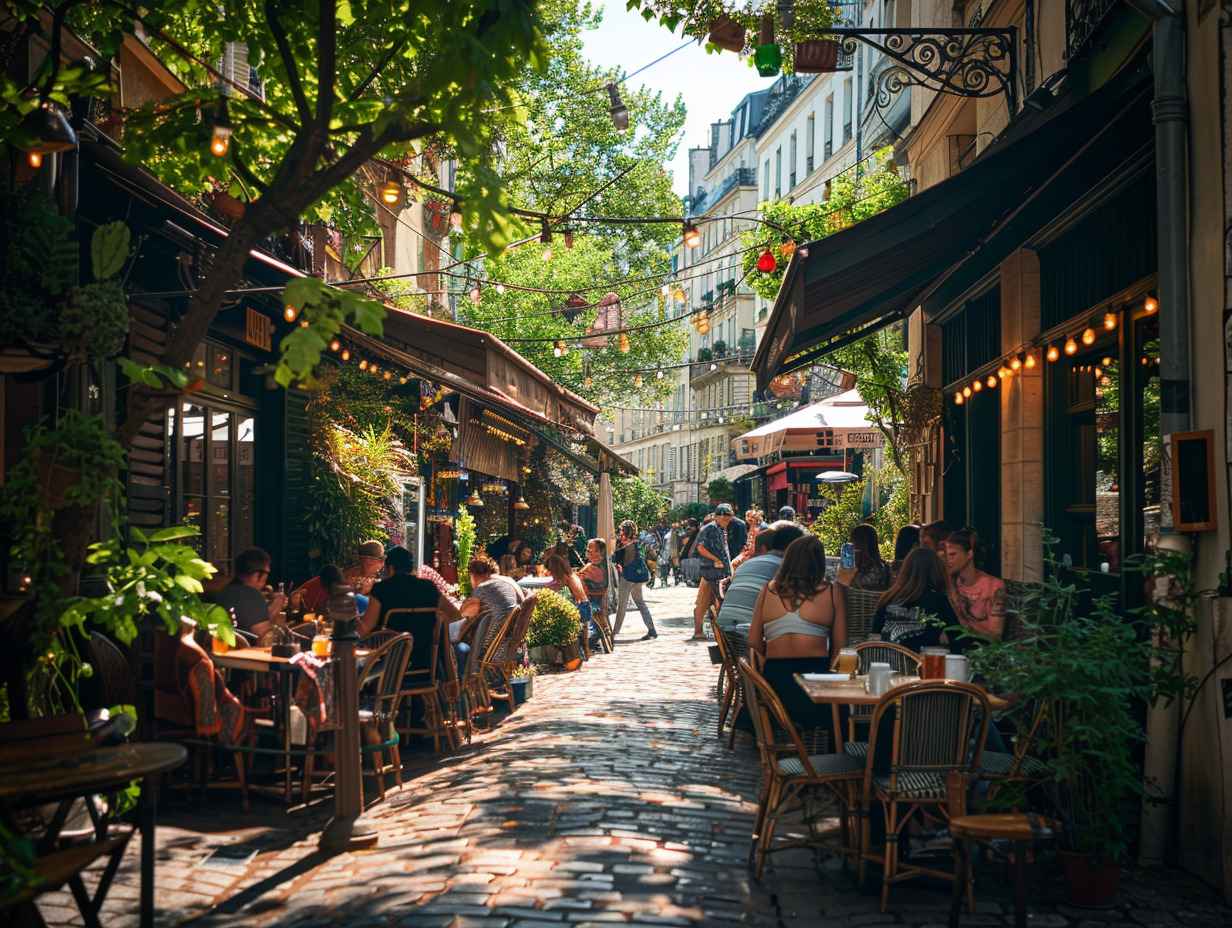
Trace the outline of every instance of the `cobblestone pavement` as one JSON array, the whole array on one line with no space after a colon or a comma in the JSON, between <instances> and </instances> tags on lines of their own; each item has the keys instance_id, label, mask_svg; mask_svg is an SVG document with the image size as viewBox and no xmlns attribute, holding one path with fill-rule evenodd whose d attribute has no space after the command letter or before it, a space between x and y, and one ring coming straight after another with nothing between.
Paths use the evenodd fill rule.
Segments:
<instances>
[{"instance_id":1,"label":"cobblestone pavement","mask_svg":"<svg viewBox=\"0 0 1232 928\"><path fill-rule=\"evenodd\" d=\"M404 787L369 810L381 833L375 849L332 857L317 851L316 836L329 814L328 802L288 812L269 800L254 799L250 814L241 813L237 796L219 790L191 806L173 798L161 813L157 885L160 925L345 926L532 928L576 928L624 923L652 926L744 924L828 928L944 924L948 913L948 888L910 883L893 889L889 914L880 914L878 897L857 891L853 867L805 848L772 855L761 884L753 882L745 865L758 786L753 742L742 737L732 752L716 736L715 677L705 642L690 642L692 590L647 591L661 637L643 643L640 619L632 612L614 654L596 657L578 673L536 677L534 697L469 748L441 758L422 751L411 755ZM1232 925L1232 913L1194 882L1168 874L1126 879L1118 909L1095 913L1066 907L1056 873L1034 873L1031 928L1093 928L1111 921L1154 927ZM1013 925L1005 881L997 866L977 869L976 913L963 916L963 925ZM136 924L136 840L102 914L107 928ZM47 896L41 910L50 925L81 924L68 895Z\"/></svg>"}]
</instances>

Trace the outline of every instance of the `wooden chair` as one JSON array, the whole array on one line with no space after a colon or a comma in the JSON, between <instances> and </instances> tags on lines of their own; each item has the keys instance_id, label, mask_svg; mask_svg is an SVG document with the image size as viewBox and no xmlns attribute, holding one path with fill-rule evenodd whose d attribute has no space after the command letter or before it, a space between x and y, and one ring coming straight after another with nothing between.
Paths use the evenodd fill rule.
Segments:
<instances>
[{"instance_id":1,"label":"wooden chair","mask_svg":"<svg viewBox=\"0 0 1232 928\"><path fill-rule=\"evenodd\" d=\"M868 754L864 767L862 801L866 812L876 800L885 811L886 837L884 853L878 856L871 847L871 823L866 813L863 819L859 878L862 886L870 860L883 866L881 911L885 913L891 884L924 875L952 881L954 874L899 859L898 844L904 828L916 813L926 808L947 819L965 814L966 793L978 774L986 729L982 729L972 752L971 742L978 716L988 717L989 703L985 690L972 684L943 680L928 680L897 686L878 701L872 719ZM885 749L878 747L878 733L883 722L893 725L888 758L882 757Z\"/></svg>"},{"instance_id":2,"label":"wooden chair","mask_svg":"<svg viewBox=\"0 0 1232 928\"><path fill-rule=\"evenodd\" d=\"M538 598L538 592L527 597L520 606L512 612L498 635L494 636L482 658L480 668L488 685L489 699L506 701L512 714L516 704L509 684L515 667L519 649L525 640Z\"/></svg>"},{"instance_id":3,"label":"wooden chair","mask_svg":"<svg viewBox=\"0 0 1232 928\"><path fill-rule=\"evenodd\" d=\"M431 643L427 667L418 667L406 672L402 685L402 703L396 730L400 736L419 735L432 738L434 750L440 752L442 739L446 740L451 748L455 746L456 730L449 723L450 714L442 687L439 670L443 621L438 613L430 631ZM424 717L421 725L413 724L413 700L417 697L423 700ZM420 610L390 610L389 614L425 612ZM425 611L436 613L435 607Z\"/></svg>"},{"instance_id":4,"label":"wooden chair","mask_svg":"<svg viewBox=\"0 0 1232 928\"><path fill-rule=\"evenodd\" d=\"M887 642L868 641L852 646L857 653L857 674L868 674L871 662L889 663L893 671L911 676L918 675L922 659L921 655L903 646ZM867 752L867 741L859 740L857 729L867 726L873 716L873 706L850 706L848 720L848 736L843 750L863 760Z\"/></svg>"},{"instance_id":5,"label":"wooden chair","mask_svg":"<svg viewBox=\"0 0 1232 928\"><path fill-rule=\"evenodd\" d=\"M1013 861L1014 883L1015 928L1027 928L1027 890L1025 865L1028 848L1037 841L1050 840L1060 833L1060 822L1032 814L983 814L962 816L951 819L949 827L954 844L955 862L955 875L948 928L958 928L960 907L964 893L968 895L969 908L973 908L973 895L969 881L970 845L972 841L1014 841Z\"/></svg>"},{"instance_id":6,"label":"wooden chair","mask_svg":"<svg viewBox=\"0 0 1232 928\"><path fill-rule=\"evenodd\" d=\"M727 746L733 748L736 732L736 720L745 703L745 697L740 672L739 663L741 659L749 660L750 649L747 637L736 634L720 626L713 626L717 643L722 659L722 671L724 675L724 683L718 721L718 735L721 737L730 717L731 723Z\"/></svg>"},{"instance_id":7,"label":"wooden chair","mask_svg":"<svg viewBox=\"0 0 1232 928\"><path fill-rule=\"evenodd\" d=\"M100 679L103 698L108 708L120 705L137 705L137 680L136 675L128 659L118 646L100 632L95 631L90 634L90 646L91 660L95 673Z\"/></svg>"},{"instance_id":8,"label":"wooden chair","mask_svg":"<svg viewBox=\"0 0 1232 928\"><path fill-rule=\"evenodd\" d=\"M397 732L390 740L389 735L394 725L404 695L403 684L407 665L410 659L414 641L413 636L404 633L396 635L377 647L366 656L359 678L361 737L364 744L372 748L373 766L372 772L378 781L381 799L385 794L385 775L393 771L399 789L403 787L402 771ZM385 764L382 745L389 740L394 741L388 748L391 764Z\"/></svg>"},{"instance_id":9,"label":"wooden chair","mask_svg":"<svg viewBox=\"0 0 1232 928\"><path fill-rule=\"evenodd\" d=\"M599 633L600 645L602 650L606 653L612 653L613 647L613 635L606 608L607 597L605 592L600 609L595 609L592 603L592 618Z\"/></svg>"},{"instance_id":10,"label":"wooden chair","mask_svg":"<svg viewBox=\"0 0 1232 928\"><path fill-rule=\"evenodd\" d=\"M476 627L470 656L465 667L461 682L461 688L464 701L464 716L468 731L473 732L480 719L489 725L493 708L483 659L495 642L499 640L518 615L521 608L521 603L499 622L491 617Z\"/></svg>"},{"instance_id":11,"label":"wooden chair","mask_svg":"<svg viewBox=\"0 0 1232 928\"><path fill-rule=\"evenodd\" d=\"M875 591L855 589L843 585L841 588L845 597L847 624L847 641L856 642L869 638L872 633L872 625L878 602L884 591Z\"/></svg>"},{"instance_id":12,"label":"wooden chair","mask_svg":"<svg viewBox=\"0 0 1232 928\"><path fill-rule=\"evenodd\" d=\"M810 827L810 837L801 841L783 842L777 847L773 847L773 837L779 815L787 805L808 791L819 788L829 790L839 801L843 835L850 836L849 813L853 794L863 773L862 764L843 754L810 754L778 697L763 676L746 659L739 659L738 666L755 730L761 764L762 788L751 838L749 857L754 869L754 879L760 879L766 857L771 851L818 842ZM848 843L837 850L855 853Z\"/></svg>"},{"instance_id":13,"label":"wooden chair","mask_svg":"<svg viewBox=\"0 0 1232 928\"><path fill-rule=\"evenodd\" d=\"M360 639L359 647L372 651L380 647L390 640L396 637L399 633L390 629L380 628L374 630Z\"/></svg>"}]
</instances>

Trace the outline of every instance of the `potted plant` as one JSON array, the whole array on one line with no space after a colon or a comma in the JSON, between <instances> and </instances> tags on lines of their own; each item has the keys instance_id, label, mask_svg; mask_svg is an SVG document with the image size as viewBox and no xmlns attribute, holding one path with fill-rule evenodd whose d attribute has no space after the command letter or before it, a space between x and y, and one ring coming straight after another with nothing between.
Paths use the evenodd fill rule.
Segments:
<instances>
[{"instance_id":1,"label":"potted plant","mask_svg":"<svg viewBox=\"0 0 1232 928\"><path fill-rule=\"evenodd\" d=\"M795 14L792 24L788 28L784 23L786 38L792 42L792 70L796 73L828 73L838 71L839 41L825 34L826 29L835 25L835 9L830 3L823 0L797 0L794 10Z\"/></svg>"},{"instance_id":2,"label":"potted plant","mask_svg":"<svg viewBox=\"0 0 1232 928\"><path fill-rule=\"evenodd\" d=\"M577 669L581 661L581 653L577 641L581 630L581 620L579 610L571 601L555 591L545 590L539 593L527 634L527 643L531 650L532 662L547 664L562 664L569 670Z\"/></svg>"},{"instance_id":3,"label":"potted plant","mask_svg":"<svg viewBox=\"0 0 1232 928\"><path fill-rule=\"evenodd\" d=\"M734 19L726 13L722 13L710 21L708 37L710 44L722 49L739 53L744 49L746 42L746 28L744 24Z\"/></svg>"},{"instance_id":4,"label":"potted plant","mask_svg":"<svg viewBox=\"0 0 1232 928\"><path fill-rule=\"evenodd\" d=\"M533 694L533 667L525 666L518 664L510 676L509 684L515 705L520 705L528 700Z\"/></svg>"},{"instance_id":5,"label":"potted plant","mask_svg":"<svg viewBox=\"0 0 1232 928\"><path fill-rule=\"evenodd\" d=\"M991 640L979 636L979 646L967 650L973 671L994 691L1014 694L1019 704L1020 743L1040 765L1032 782L1042 786L1052 814L1062 821L1064 849L1060 852L1071 903L1094 907L1114 905L1121 858L1126 851L1141 792L1141 770L1132 755L1146 735L1132 705L1150 696L1150 645L1139 622L1126 618L1111 595L1094 597L1084 609L1084 591L1066 577L1063 563L1053 554L1057 539L1043 530L1045 579L1008 608L1021 626L1021 635L1013 640ZM1026 803L1028 783L1011 783L999 795L1001 803Z\"/></svg>"}]
</instances>

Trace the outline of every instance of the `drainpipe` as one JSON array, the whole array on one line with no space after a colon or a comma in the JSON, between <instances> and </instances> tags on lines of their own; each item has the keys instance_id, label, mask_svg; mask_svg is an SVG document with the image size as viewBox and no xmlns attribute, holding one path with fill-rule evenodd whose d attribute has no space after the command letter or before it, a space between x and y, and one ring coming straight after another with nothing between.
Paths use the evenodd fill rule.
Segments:
<instances>
[{"instance_id":1,"label":"drainpipe","mask_svg":"<svg viewBox=\"0 0 1232 928\"><path fill-rule=\"evenodd\" d=\"M1161 433L1165 435L1188 430L1191 424L1191 371L1187 244L1188 213L1187 128L1188 110L1185 94L1184 22L1182 10L1162 0L1126 0L1130 6L1153 21L1154 40L1153 61L1154 83L1153 119L1156 133L1156 159L1160 327L1161 403ZM1177 768L1180 699L1168 707L1158 706L1148 710L1140 853L1140 862L1143 867L1161 866L1171 853ZM1186 540L1177 536L1164 536L1161 545L1173 540L1184 545Z\"/></svg>"}]
</instances>

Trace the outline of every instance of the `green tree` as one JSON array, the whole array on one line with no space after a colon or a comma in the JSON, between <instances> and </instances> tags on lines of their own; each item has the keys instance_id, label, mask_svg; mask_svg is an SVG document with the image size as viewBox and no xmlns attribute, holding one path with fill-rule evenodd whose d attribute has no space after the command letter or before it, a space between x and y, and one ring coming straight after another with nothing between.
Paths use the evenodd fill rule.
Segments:
<instances>
[{"instance_id":1,"label":"green tree","mask_svg":"<svg viewBox=\"0 0 1232 928\"><path fill-rule=\"evenodd\" d=\"M168 341L163 361L176 370L189 361L236 282L254 246L302 217L325 222L370 215L357 173L375 157L398 158L428 140L468 164L461 191L467 223L477 247L496 252L512 239L504 186L498 176L500 130L518 120L513 91L524 67L544 67L543 23L535 0L459 0L444 4L427 0L288 0L281 2L186 0L143 13L142 26L152 52L181 77L189 91L127 116L124 156L152 170L167 184L191 197L225 188L246 204ZM308 377L341 320L352 319L368 332L380 334L382 313L376 305L311 282L296 282L287 299L310 325L284 340L278 378L284 382ZM223 120L217 77L207 62L218 62L231 42L245 43L263 81L262 95L239 88L227 102L225 118L232 126L229 148L220 158L210 152L212 127ZM72 10L71 23L93 38L105 58L115 54L125 33L136 29L128 10L113 2L62 0L55 8L57 24ZM161 390L141 384L128 391L129 413L118 434L126 444L164 400ZM25 99L36 92L53 93L63 78L40 71L28 88L5 87L4 100ZM17 7L17 29L41 33L39 5L24 2ZM5 112L0 127L14 131L19 112Z\"/></svg>"},{"instance_id":2,"label":"green tree","mask_svg":"<svg viewBox=\"0 0 1232 928\"><path fill-rule=\"evenodd\" d=\"M661 492L650 487L639 477L617 477L612 480L613 504L613 511L617 529L623 520L633 520L640 529L655 524L666 514L668 501Z\"/></svg>"},{"instance_id":3,"label":"green tree","mask_svg":"<svg viewBox=\"0 0 1232 928\"><path fill-rule=\"evenodd\" d=\"M725 477L720 477L711 480L707 485L707 493L711 503L716 504L722 502L735 503L735 489L731 481Z\"/></svg>"}]
</instances>

